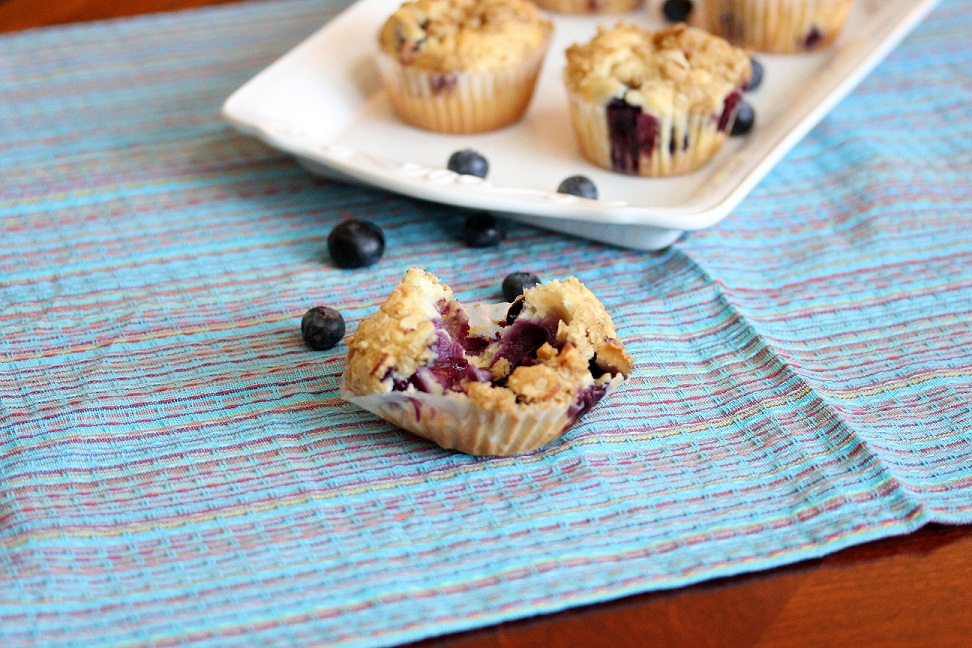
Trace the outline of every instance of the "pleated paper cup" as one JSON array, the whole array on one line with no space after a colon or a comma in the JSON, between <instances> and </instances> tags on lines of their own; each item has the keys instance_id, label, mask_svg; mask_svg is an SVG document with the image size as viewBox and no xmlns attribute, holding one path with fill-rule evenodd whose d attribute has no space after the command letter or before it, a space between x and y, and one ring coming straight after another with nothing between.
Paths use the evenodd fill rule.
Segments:
<instances>
[{"instance_id":1,"label":"pleated paper cup","mask_svg":"<svg viewBox=\"0 0 972 648\"><path fill-rule=\"evenodd\" d=\"M547 10L565 14L606 14L625 13L633 10L642 5L644 0L534 0L537 5Z\"/></svg>"},{"instance_id":2,"label":"pleated paper cup","mask_svg":"<svg viewBox=\"0 0 972 648\"><path fill-rule=\"evenodd\" d=\"M653 148L649 150L619 150L613 147L605 104L590 102L575 93L568 93L571 119L578 144L584 157L598 166L618 172L645 177L665 177L691 172L710 161L724 144L735 119L738 103L731 105L724 116L688 111L672 111L659 114L650 113L658 122L658 129Z\"/></svg>"},{"instance_id":3,"label":"pleated paper cup","mask_svg":"<svg viewBox=\"0 0 972 648\"><path fill-rule=\"evenodd\" d=\"M526 453L544 446L562 435L577 420L568 406L549 407L533 406L521 406L509 412L500 412L481 408L464 394L450 392L439 395L422 392L395 392L365 395L350 393L342 377L340 392L342 398L371 412L389 422L447 449L453 449L467 454L483 456L508 456ZM626 380L619 374L608 383L603 399Z\"/></svg>"},{"instance_id":4,"label":"pleated paper cup","mask_svg":"<svg viewBox=\"0 0 972 648\"><path fill-rule=\"evenodd\" d=\"M800 53L824 47L834 41L842 30L850 12L852 0L702 0L701 8L708 31L722 37L738 46L753 50L770 53Z\"/></svg>"},{"instance_id":5,"label":"pleated paper cup","mask_svg":"<svg viewBox=\"0 0 972 648\"><path fill-rule=\"evenodd\" d=\"M431 131L450 134L469 134L496 130L512 124L522 118L531 100L547 47L546 43L540 50L519 65L497 71L479 72L432 72L402 64L397 58L381 50L377 57L379 71L386 91L398 116L407 123Z\"/></svg>"}]
</instances>

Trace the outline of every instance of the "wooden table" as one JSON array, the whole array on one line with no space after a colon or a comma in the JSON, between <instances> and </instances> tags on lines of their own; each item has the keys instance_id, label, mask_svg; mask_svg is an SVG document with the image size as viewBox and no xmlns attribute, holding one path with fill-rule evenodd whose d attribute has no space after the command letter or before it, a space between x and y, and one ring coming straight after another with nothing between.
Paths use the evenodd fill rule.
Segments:
<instances>
[{"instance_id":1,"label":"wooden table","mask_svg":"<svg viewBox=\"0 0 972 648\"><path fill-rule=\"evenodd\" d=\"M423 642L416 646L447 646L451 648L544 646L549 647L606 647L617 648L651 646L690 647L813 647L924 646L938 648L972 646L972 526L954 527L932 525L908 536L878 541L788 567L708 582L678 590L646 594ZM208 5L225 4L236 0L61 0L44 3L34 0L0 0L0 32Z\"/></svg>"}]
</instances>

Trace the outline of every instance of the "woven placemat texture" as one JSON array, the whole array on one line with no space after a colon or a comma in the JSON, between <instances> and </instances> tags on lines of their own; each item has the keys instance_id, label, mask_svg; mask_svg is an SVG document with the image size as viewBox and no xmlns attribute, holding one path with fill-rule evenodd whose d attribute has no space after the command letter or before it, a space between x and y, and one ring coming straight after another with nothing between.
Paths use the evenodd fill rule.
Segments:
<instances>
[{"instance_id":1,"label":"woven placemat texture","mask_svg":"<svg viewBox=\"0 0 972 648\"><path fill-rule=\"evenodd\" d=\"M343 8L336 0L284 0L20 33L0 38L0 626L0 646L238 645L387 645L601 600L789 563L876 538L906 533L930 521L972 522L972 253L972 8L962 0L945 0L917 30L783 160L727 219L658 253L633 252L515 224L500 247L470 250L458 240L464 214L453 209L314 178L288 157L226 127L218 111L227 95ZM604 301L638 366L633 379L560 440L527 456L489 460L444 451L340 400L337 391L345 347L313 353L300 341L299 321L306 308L326 303L342 310L352 332L414 263L435 272L465 300L499 300L499 282L510 269L531 269L547 279L576 274ZM326 256L326 237L333 224L352 216L378 222L388 237L387 255L374 267L353 271L335 269Z\"/></svg>"}]
</instances>

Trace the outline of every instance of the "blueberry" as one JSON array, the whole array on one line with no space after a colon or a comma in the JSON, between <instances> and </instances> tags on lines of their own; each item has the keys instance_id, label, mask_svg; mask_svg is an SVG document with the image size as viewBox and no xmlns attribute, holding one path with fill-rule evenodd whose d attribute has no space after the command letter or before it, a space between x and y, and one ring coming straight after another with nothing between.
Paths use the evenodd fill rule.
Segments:
<instances>
[{"instance_id":1,"label":"blueberry","mask_svg":"<svg viewBox=\"0 0 972 648\"><path fill-rule=\"evenodd\" d=\"M487 159L479 153L471 149L463 149L452 154L449 158L447 166L448 170L464 175L469 175L484 178L487 176L489 167Z\"/></svg>"},{"instance_id":2,"label":"blueberry","mask_svg":"<svg viewBox=\"0 0 972 648\"><path fill-rule=\"evenodd\" d=\"M748 133L753 127L755 120L755 113L752 105L745 101L740 101L737 112L736 117L730 132L730 136L736 136Z\"/></svg>"},{"instance_id":3,"label":"blueberry","mask_svg":"<svg viewBox=\"0 0 972 648\"><path fill-rule=\"evenodd\" d=\"M328 249L331 257L339 268L358 268L371 265L378 261L383 254L385 246L385 240L382 230L376 225L368 221L360 220L347 220L336 226L330 233L328 237Z\"/></svg>"},{"instance_id":4,"label":"blueberry","mask_svg":"<svg viewBox=\"0 0 972 648\"><path fill-rule=\"evenodd\" d=\"M507 312L505 320L507 325L512 325L520 314L524 304L524 299L516 299L511 304Z\"/></svg>"},{"instance_id":5,"label":"blueberry","mask_svg":"<svg viewBox=\"0 0 972 648\"><path fill-rule=\"evenodd\" d=\"M465 221L464 228L464 240L469 247L479 248L497 246L505 237L505 227L501 221L488 213L480 212L468 216Z\"/></svg>"},{"instance_id":6,"label":"blueberry","mask_svg":"<svg viewBox=\"0 0 972 648\"><path fill-rule=\"evenodd\" d=\"M534 274L527 272L518 272L509 273L504 279L502 283L502 292L505 301L512 302L528 288L532 287L540 283L540 279Z\"/></svg>"},{"instance_id":7,"label":"blueberry","mask_svg":"<svg viewBox=\"0 0 972 648\"><path fill-rule=\"evenodd\" d=\"M687 20L693 9L693 4L691 0L666 0L662 8L664 16L671 22L683 22Z\"/></svg>"},{"instance_id":8,"label":"blueberry","mask_svg":"<svg viewBox=\"0 0 972 648\"><path fill-rule=\"evenodd\" d=\"M337 345L345 335L345 322L340 312L332 308L324 306L317 306L307 311L304 315L301 322L301 332L303 340L308 347L317 350L328 350Z\"/></svg>"},{"instance_id":9,"label":"blueberry","mask_svg":"<svg viewBox=\"0 0 972 648\"><path fill-rule=\"evenodd\" d=\"M751 64L752 72L751 77L745 89L747 91L754 91L761 85L764 73L764 66L756 59L751 57Z\"/></svg>"},{"instance_id":10,"label":"blueberry","mask_svg":"<svg viewBox=\"0 0 972 648\"><path fill-rule=\"evenodd\" d=\"M585 176L579 175L569 177L562 181L558 187L557 192L577 196L584 198L596 200L598 196L596 185L590 179Z\"/></svg>"}]
</instances>

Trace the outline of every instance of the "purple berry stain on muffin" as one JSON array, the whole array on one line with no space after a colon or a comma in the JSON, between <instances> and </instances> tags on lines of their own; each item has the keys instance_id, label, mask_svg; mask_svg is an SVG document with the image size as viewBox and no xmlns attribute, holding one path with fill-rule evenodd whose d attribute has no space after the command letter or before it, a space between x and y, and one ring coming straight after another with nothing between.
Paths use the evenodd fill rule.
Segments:
<instances>
[{"instance_id":1,"label":"purple berry stain on muffin","mask_svg":"<svg viewBox=\"0 0 972 648\"><path fill-rule=\"evenodd\" d=\"M554 348L559 350L563 345L556 342L556 332L559 321L533 321L525 319L517 319L502 337L499 348L494 359L493 364L501 360L506 360L512 368L523 366L529 366L535 362L537 351L545 344L550 344Z\"/></svg>"},{"instance_id":2,"label":"purple berry stain on muffin","mask_svg":"<svg viewBox=\"0 0 972 648\"><path fill-rule=\"evenodd\" d=\"M440 74L433 76L430 82L430 87L433 94L447 94L454 91L457 83L457 77L453 74Z\"/></svg>"},{"instance_id":3,"label":"purple berry stain on muffin","mask_svg":"<svg viewBox=\"0 0 972 648\"><path fill-rule=\"evenodd\" d=\"M420 368L407 380L393 380L393 391L406 391L410 385L420 392L433 393L435 383L445 391L463 392L468 382L494 382L491 373L470 363L468 357L480 355L494 340L469 335L469 324L463 312L451 304L443 304L442 319L435 322L437 333L434 344L435 360L425 367ZM564 345L555 339L559 320L546 320L538 321L520 320L515 322L502 335L492 365L504 359L512 368L535 365L537 351L546 343L558 350Z\"/></svg>"},{"instance_id":4,"label":"purple berry stain on muffin","mask_svg":"<svg viewBox=\"0 0 972 648\"><path fill-rule=\"evenodd\" d=\"M742 36L742 32L734 14L728 13L722 13L719 17L719 23L722 35L729 40L739 40Z\"/></svg>"},{"instance_id":5,"label":"purple berry stain on muffin","mask_svg":"<svg viewBox=\"0 0 972 648\"><path fill-rule=\"evenodd\" d=\"M813 26L808 33L805 39L804 44L806 49L813 49L820 44L824 36L823 32L817 26Z\"/></svg>"},{"instance_id":6,"label":"purple berry stain on muffin","mask_svg":"<svg viewBox=\"0 0 972 648\"><path fill-rule=\"evenodd\" d=\"M463 347L448 335L444 330L440 329L437 335L435 346L436 360L426 367L419 368L408 382L414 385L418 391L430 393L434 391L433 381L447 391L463 391L464 385L470 382L488 382L492 376L488 372L470 364L464 352Z\"/></svg>"},{"instance_id":7,"label":"purple berry stain on muffin","mask_svg":"<svg viewBox=\"0 0 972 648\"><path fill-rule=\"evenodd\" d=\"M638 175L642 152L650 157L654 149L659 132L660 123L658 119L642 111L640 107L629 104L622 99L617 98L608 103L606 110L611 149L611 162L613 170L624 173Z\"/></svg>"},{"instance_id":8,"label":"purple berry stain on muffin","mask_svg":"<svg viewBox=\"0 0 972 648\"><path fill-rule=\"evenodd\" d=\"M737 91L729 94L725 97L723 110L718 121L718 132L725 132L730 126L742 97L740 92Z\"/></svg>"},{"instance_id":9,"label":"purple berry stain on muffin","mask_svg":"<svg viewBox=\"0 0 972 648\"><path fill-rule=\"evenodd\" d=\"M575 421L579 419L605 396L607 389L607 385L602 383L593 385L582 390L578 394L575 401L568 410L568 415Z\"/></svg>"},{"instance_id":10,"label":"purple berry stain on muffin","mask_svg":"<svg viewBox=\"0 0 972 648\"><path fill-rule=\"evenodd\" d=\"M436 338L434 344L435 360L427 366L420 368L407 380L397 380L390 374L393 381L393 391L406 391L411 384L418 391L429 393L434 392L434 385L438 384L445 391L461 392L468 382L487 382L491 380L491 373L470 363L467 355L474 356L485 350L492 340L470 336L470 325L464 312L453 303L441 301L437 306L441 314L440 318L433 321L436 328Z\"/></svg>"}]
</instances>

